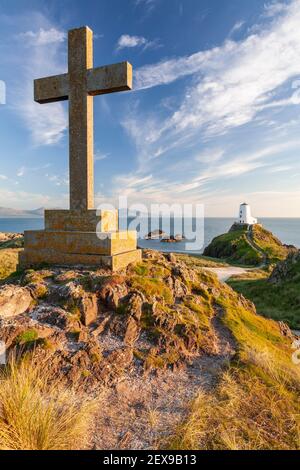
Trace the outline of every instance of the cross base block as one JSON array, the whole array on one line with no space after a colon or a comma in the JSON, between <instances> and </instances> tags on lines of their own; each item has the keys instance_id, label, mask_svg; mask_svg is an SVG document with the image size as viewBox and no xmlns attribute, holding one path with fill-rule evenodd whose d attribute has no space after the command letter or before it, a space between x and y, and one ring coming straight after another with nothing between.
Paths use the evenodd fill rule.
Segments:
<instances>
[{"instance_id":1,"label":"cross base block","mask_svg":"<svg viewBox=\"0 0 300 470\"><path fill-rule=\"evenodd\" d=\"M118 210L113 211L105 210L107 211L85 210L45 210L45 230L63 231L94 232L112 232L118 230Z\"/></svg>"},{"instance_id":2,"label":"cross base block","mask_svg":"<svg viewBox=\"0 0 300 470\"><path fill-rule=\"evenodd\" d=\"M105 266L115 271L121 269L134 262L139 262L141 259L141 250L136 249L137 243L137 236L135 231L101 232L57 231L38 230L36 231L25 231L25 250L19 254L19 264L20 268L25 268L36 267L45 263L52 265L66 265Z\"/></svg>"}]
</instances>

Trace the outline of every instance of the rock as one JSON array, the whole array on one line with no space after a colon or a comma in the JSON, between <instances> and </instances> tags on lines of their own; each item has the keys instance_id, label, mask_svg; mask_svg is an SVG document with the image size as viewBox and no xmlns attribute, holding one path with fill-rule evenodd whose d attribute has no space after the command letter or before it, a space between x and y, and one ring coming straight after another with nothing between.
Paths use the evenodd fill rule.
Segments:
<instances>
[{"instance_id":1,"label":"rock","mask_svg":"<svg viewBox=\"0 0 300 470\"><path fill-rule=\"evenodd\" d=\"M177 243L178 239L177 241L176 238L172 235L169 237L163 238L161 241L161 243Z\"/></svg>"},{"instance_id":2,"label":"rock","mask_svg":"<svg viewBox=\"0 0 300 470\"><path fill-rule=\"evenodd\" d=\"M24 239L23 234L17 233L4 233L0 232L0 242L1 248L19 248L24 246Z\"/></svg>"},{"instance_id":3,"label":"rock","mask_svg":"<svg viewBox=\"0 0 300 470\"><path fill-rule=\"evenodd\" d=\"M97 337L98 336L102 333L103 333L106 328L107 324L109 323L112 318L112 315L110 314L108 314L98 325L91 333L93 337Z\"/></svg>"},{"instance_id":4,"label":"rock","mask_svg":"<svg viewBox=\"0 0 300 470\"><path fill-rule=\"evenodd\" d=\"M27 288L30 290L32 297L36 300L43 298L48 294L48 288L46 284L42 282L40 282L38 283L28 284Z\"/></svg>"},{"instance_id":5,"label":"rock","mask_svg":"<svg viewBox=\"0 0 300 470\"><path fill-rule=\"evenodd\" d=\"M174 285L173 289L174 293L174 297L179 299L184 297L189 294L189 290L186 284L185 284L178 279L174 279Z\"/></svg>"},{"instance_id":6,"label":"rock","mask_svg":"<svg viewBox=\"0 0 300 470\"><path fill-rule=\"evenodd\" d=\"M280 330L281 334L286 337L292 340L292 341L294 340L294 336L292 332L287 324L281 321L278 323Z\"/></svg>"},{"instance_id":7,"label":"rock","mask_svg":"<svg viewBox=\"0 0 300 470\"><path fill-rule=\"evenodd\" d=\"M188 281L196 282L198 281L198 277L196 272L191 269L187 268L186 265L183 265L178 263L178 264L172 267L172 275L175 277L179 277L185 284L187 280Z\"/></svg>"},{"instance_id":8,"label":"rock","mask_svg":"<svg viewBox=\"0 0 300 470\"><path fill-rule=\"evenodd\" d=\"M92 323L97 319L98 311L98 305L97 298L96 294L89 293L85 293L79 300L79 306L81 318L82 323L86 326L90 325Z\"/></svg>"},{"instance_id":9,"label":"rock","mask_svg":"<svg viewBox=\"0 0 300 470\"><path fill-rule=\"evenodd\" d=\"M166 235L166 233L164 231L160 230L155 230L150 232L149 232L147 236L145 236L145 239L147 240L151 239L150 240L160 239L158 238L165 237Z\"/></svg>"},{"instance_id":10,"label":"rock","mask_svg":"<svg viewBox=\"0 0 300 470\"><path fill-rule=\"evenodd\" d=\"M115 276L117 277L112 277L107 279L102 285L97 292L97 295L100 300L105 303L107 307L113 310L117 309L121 300L128 294L128 289L125 283L125 278L119 276Z\"/></svg>"},{"instance_id":11,"label":"rock","mask_svg":"<svg viewBox=\"0 0 300 470\"><path fill-rule=\"evenodd\" d=\"M165 259L164 255L161 252L153 250L143 250L142 255L144 260L145 259L161 261Z\"/></svg>"},{"instance_id":12,"label":"rock","mask_svg":"<svg viewBox=\"0 0 300 470\"><path fill-rule=\"evenodd\" d=\"M30 289L14 285L6 285L0 288L0 316L5 317L9 317L19 315L29 310L32 305L33 299Z\"/></svg>"},{"instance_id":13,"label":"rock","mask_svg":"<svg viewBox=\"0 0 300 470\"><path fill-rule=\"evenodd\" d=\"M183 241L187 238L185 236L181 234L177 234L176 236L175 234L175 240L179 242Z\"/></svg>"},{"instance_id":14,"label":"rock","mask_svg":"<svg viewBox=\"0 0 300 470\"><path fill-rule=\"evenodd\" d=\"M65 310L59 307L46 305L41 305L36 307L31 314L31 317L41 323L44 323L51 326L55 326L61 329L76 328L80 329L80 324L79 319L77 320Z\"/></svg>"},{"instance_id":15,"label":"rock","mask_svg":"<svg viewBox=\"0 0 300 470\"><path fill-rule=\"evenodd\" d=\"M171 262L172 263L176 263L177 261L177 259L174 253L168 253L164 255L167 261Z\"/></svg>"},{"instance_id":16,"label":"rock","mask_svg":"<svg viewBox=\"0 0 300 470\"><path fill-rule=\"evenodd\" d=\"M269 278L269 282L276 284L286 280L291 279L296 275L297 276L300 269L300 250L297 250L290 253L286 259L278 263L275 267Z\"/></svg>"}]
</instances>

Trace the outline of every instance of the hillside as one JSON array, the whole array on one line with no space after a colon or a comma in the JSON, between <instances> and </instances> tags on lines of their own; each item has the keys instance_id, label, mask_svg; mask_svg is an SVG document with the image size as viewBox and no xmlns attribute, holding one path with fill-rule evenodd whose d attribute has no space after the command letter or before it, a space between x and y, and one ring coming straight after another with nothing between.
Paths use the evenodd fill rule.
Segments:
<instances>
[{"instance_id":1,"label":"hillside","mask_svg":"<svg viewBox=\"0 0 300 470\"><path fill-rule=\"evenodd\" d=\"M234 278L230 281L230 285L237 291L241 293L254 302L259 313L266 317L284 321L292 328L296 330L300 330L300 301L299 297L300 281L300 251L294 251L286 259L278 263L270 275L266 272L261 274L258 278L250 273L246 276L239 276Z\"/></svg>"},{"instance_id":2,"label":"hillside","mask_svg":"<svg viewBox=\"0 0 300 470\"><path fill-rule=\"evenodd\" d=\"M33 210L25 210L8 208L4 207L0 207L0 218L30 218L39 217L39 218L44 216L44 208L40 208Z\"/></svg>"},{"instance_id":3,"label":"hillside","mask_svg":"<svg viewBox=\"0 0 300 470\"><path fill-rule=\"evenodd\" d=\"M104 269L86 269L48 268L26 271L11 278L0 289L0 340L5 341L11 358L16 352L27 361L25 367L12 364L0 381L0 448L53 449L87 448L104 449L147 449L151 448L198 449L299 449L299 408L300 373L291 360L293 336L285 326L258 316L253 304L219 281L189 257L145 251L142 262L117 274ZM37 412L32 423L32 404Z\"/></svg>"},{"instance_id":4,"label":"hillside","mask_svg":"<svg viewBox=\"0 0 300 470\"><path fill-rule=\"evenodd\" d=\"M234 224L231 228L228 233L219 236L215 238L204 251L204 256L222 259L229 263L235 263L245 265L252 265L256 266L265 263L275 263L285 258L289 252L289 248L285 246L270 232L258 224L254 226L249 230L247 225L242 225Z\"/></svg>"}]
</instances>

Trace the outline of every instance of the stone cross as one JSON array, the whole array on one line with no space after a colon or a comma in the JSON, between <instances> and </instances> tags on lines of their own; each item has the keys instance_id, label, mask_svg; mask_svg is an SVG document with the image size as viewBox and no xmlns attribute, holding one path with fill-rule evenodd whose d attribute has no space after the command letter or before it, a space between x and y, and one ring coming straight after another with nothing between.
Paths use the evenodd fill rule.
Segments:
<instances>
[{"instance_id":1,"label":"stone cross","mask_svg":"<svg viewBox=\"0 0 300 470\"><path fill-rule=\"evenodd\" d=\"M132 65L126 62L97 68L93 68L93 31L87 27L82 27L77 29L70 30L68 36L68 73L35 80L34 85L34 100L41 104L65 100L69 99L69 161L70 183L70 209L82 211L94 208L94 185L93 124L93 96L132 89Z\"/></svg>"}]
</instances>

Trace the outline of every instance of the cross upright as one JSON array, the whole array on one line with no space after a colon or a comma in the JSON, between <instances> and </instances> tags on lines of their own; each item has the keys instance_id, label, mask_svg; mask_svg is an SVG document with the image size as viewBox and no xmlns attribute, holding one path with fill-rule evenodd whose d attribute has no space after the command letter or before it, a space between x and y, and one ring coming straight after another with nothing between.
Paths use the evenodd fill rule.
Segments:
<instances>
[{"instance_id":1,"label":"cross upright","mask_svg":"<svg viewBox=\"0 0 300 470\"><path fill-rule=\"evenodd\" d=\"M70 30L68 34L68 73L34 80L34 97L35 101L42 104L65 100L69 100L69 163L70 185L70 210L83 211L94 208L94 181L93 128L93 96L132 89L132 65L126 62L97 68L93 68L93 33L91 29L85 26L77 29Z\"/></svg>"}]
</instances>

